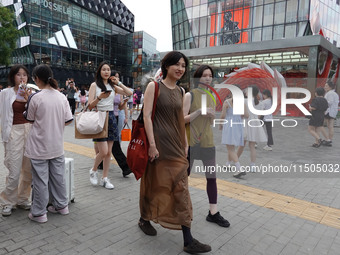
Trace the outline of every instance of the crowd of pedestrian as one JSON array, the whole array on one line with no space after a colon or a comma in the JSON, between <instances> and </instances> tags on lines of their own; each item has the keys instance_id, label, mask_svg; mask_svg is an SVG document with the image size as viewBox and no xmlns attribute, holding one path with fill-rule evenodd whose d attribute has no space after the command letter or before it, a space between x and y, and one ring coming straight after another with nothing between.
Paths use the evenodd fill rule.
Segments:
<instances>
[{"instance_id":1,"label":"crowd of pedestrian","mask_svg":"<svg viewBox=\"0 0 340 255\"><path fill-rule=\"evenodd\" d=\"M213 97L207 97L207 109L202 109L202 95L207 94L211 95L214 73L212 67L205 65L199 66L193 76L193 89L187 93L177 84L188 71L188 58L179 51L172 51L165 55L161 63L161 80L149 82L144 95L140 86L135 90L123 84L120 73L111 69L110 64L104 61L98 67L95 78L88 91L84 87L78 89L73 78L67 79L64 90L60 90L50 67L46 65L37 65L32 72L32 79L41 91L35 92L28 88L29 72L24 65L16 65L11 68L8 79L10 88L0 88L0 106L1 136L5 151L4 164L8 171L4 190L0 194L0 201L3 216L8 216L18 207L30 211L28 215L30 220L40 223L48 222L47 213L69 214L68 202L65 179L65 162L63 146L63 135L65 126L72 122L76 109L86 107L108 113L108 134L106 138L93 139L96 155L92 166L89 170L89 177L91 185L99 185L110 190L115 188L108 176L112 154L116 160L125 178L131 172L120 144L120 131L132 116L134 109L139 111L139 105L143 103L143 118L149 145L148 155L149 161L140 184L140 215L138 226L147 235L154 236L158 234L151 222L157 223L166 228L183 231L183 250L188 253L202 253L211 251L211 247L198 241L192 236L191 225L193 213L188 184L188 178L195 160L200 160L207 169L216 165L216 151L212 128L216 104ZM227 165L234 165L238 171L233 176L239 178L247 173L241 170L240 158L247 142L250 150L250 169L254 171L256 162L256 146L261 143L266 143L264 150L273 151L272 115L260 116L253 113L248 106L248 101L244 101L244 115L234 114L235 102L232 97L224 101L220 118L226 120L225 124L220 126L222 133L221 144L226 145L228 153ZM315 140L312 147L332 146L334 120L337 114L339 98L335 91L335 85L329 80L323 88L317 88L309 109L312 113L309 123L308 130ZM220 214L217 203L218 191L215 171L206 171L206 189L209 205L206 220L222 227L229 227L231 223ZM250 84L252 95L245 91L245 97L250 96L254 108L260 110L271 109L272 99L270 90L261 91L254 85ZM157 97L154 119L152 119L153 100ZM230 123L249 123L253 125L233 125ZM101 178L97 171L102 168ZM325 120L328 132L323 127Z\"/></svg>"}]
</instances>

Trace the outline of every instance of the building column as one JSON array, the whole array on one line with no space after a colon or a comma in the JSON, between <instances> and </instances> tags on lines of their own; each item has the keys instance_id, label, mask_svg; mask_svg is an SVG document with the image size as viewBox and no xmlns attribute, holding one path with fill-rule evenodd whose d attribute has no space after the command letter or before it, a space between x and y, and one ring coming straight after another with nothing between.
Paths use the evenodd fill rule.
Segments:
<instances>
[{"instance_id":1,"label":"building column","mask_svg":"<svg viewBox=\"0 0 340 255\"><path fill-rule=\"evenodd\" d=\"M314 97L314 93L316 88L317 82L318 61L318 56L319 50L318 46L314 46L309 48L309 52L308 69L307 89L311 92L312 96L313 97Z\"/></svg>"}]
</instances>

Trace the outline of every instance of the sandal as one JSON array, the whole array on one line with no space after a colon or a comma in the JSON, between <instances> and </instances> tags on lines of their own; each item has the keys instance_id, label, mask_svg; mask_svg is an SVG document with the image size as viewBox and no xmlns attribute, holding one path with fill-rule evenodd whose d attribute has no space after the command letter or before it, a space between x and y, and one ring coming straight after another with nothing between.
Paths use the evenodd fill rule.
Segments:
<instances>
[{"instance_id":1,"label":"sandal","mask_svg":"<svg viewBox=\"0 0 340 255\"><path fill-rule=\"evenodd\" d=\"M318 142L319 143L315 143L311 146L317 148L321 146L322 143L322 139L319 139Z\"/></svg>"}]
</instances>

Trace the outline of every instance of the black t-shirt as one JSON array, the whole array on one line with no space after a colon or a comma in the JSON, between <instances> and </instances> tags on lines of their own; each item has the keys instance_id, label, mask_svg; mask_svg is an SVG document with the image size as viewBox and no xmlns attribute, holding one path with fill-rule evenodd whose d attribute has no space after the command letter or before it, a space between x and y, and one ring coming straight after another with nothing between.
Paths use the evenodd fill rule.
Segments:
<instances>
[{"instance_id":1,"label":"black t-shirt","mask_svg":"<svg viewBox=\"0 0 340 255\"><path fill-rule=\"evenodd\" d=\"M315 108L315 110L312 110L312 117L310 121L310 125L315 126L322 126L323 124L324 118L324 114L328 107L328 103L326 99L322 97L315 97L312 101L311 103L311 107Z\"/></svg>"}]
</instances>

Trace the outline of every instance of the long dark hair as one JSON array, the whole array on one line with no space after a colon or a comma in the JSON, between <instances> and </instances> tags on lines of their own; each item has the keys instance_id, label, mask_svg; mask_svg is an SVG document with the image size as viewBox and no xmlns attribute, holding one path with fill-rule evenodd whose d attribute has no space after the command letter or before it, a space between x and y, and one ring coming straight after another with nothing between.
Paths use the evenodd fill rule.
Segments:
<instances>
[{"instance_id":1,"label":"long dark hair","mask_svg":"<svg viewBox=\"0 0 340 255\"><path fill-rule=\"evenodd\" d=\"M8 84L12 87L16 86L15 85L15 75L20 71L18 70L22 69L26 72L28 79L29 77L29 72L27 68L23 65L18 65L20 64L16 65L15 65L11 67L8 77Z\"/></svg>"},{"instance_id":2,"label":"long dark hair","mask_svg":"<svg viewBox=\"0 0 340 255\"><path fill-rule=\"evenodd\" d=\"M202 76L204 71L208 69L211 71L213 77L214 75L213 69L210 66L206 65L202 65L198 67L193 76L194 80L194 86L197 87L200 81L199 80Z\"/></svg>"},{"instance_id":3,"label":"long dark hair","mask_svg":"<svg viewBox=\"0 0 340 255\"><path fill-rule=\"evenodd\" d=\"M163 79L165 79L167 75L167 69L169 66L177 64L180 59L183 58L186 66L185 71L182 77L186 74L189 62L187 58L183 53L176 51L172 51L168 53L167 53L161 61L161 65L162 75Z\"/></svg>"},{"instance_id":4,"label":"long dark hair","mask_svg":"<svg viewBox=\"0 0 340 255\"><path fill-rule=\"evenodd\" d=\"M58 89L58 85L57 81L53 78L53 73L51 69L48 65L44 64L42 64L35 67L34 68L32 72L32 76L33 78L37 77L45 84L49 84L52 88L57 89Z\"/></svg>"},{"instance_id":5,"label":"long dark hair","mask_svg":"<svg viewBox=\"0 0 340 255\"><path fill-rule=\"evenodd\" d=\"M268 89L264 89L266 90L263 90L262 94L267 96L268 98L272 99L272 97L271 93Z\"/></svg>"},{"instance_id":6,"label":"long dark hair","mask_svg":"<svg viewBox=\"0 0 340 255\"><path fill-rule=\"evenodd\" d=\"M100 63L97 69L95 79L96 84L101 90L102 91L107 91L106 87L103 82L103 78L101 76L101 70L104 65L108 65L111 68L109 63L106 61L104 61ZM113 89L114 89L114 85L113 82L109 79L108 78L108 83L110 84Z\"/></svg>"}]
</instances>

